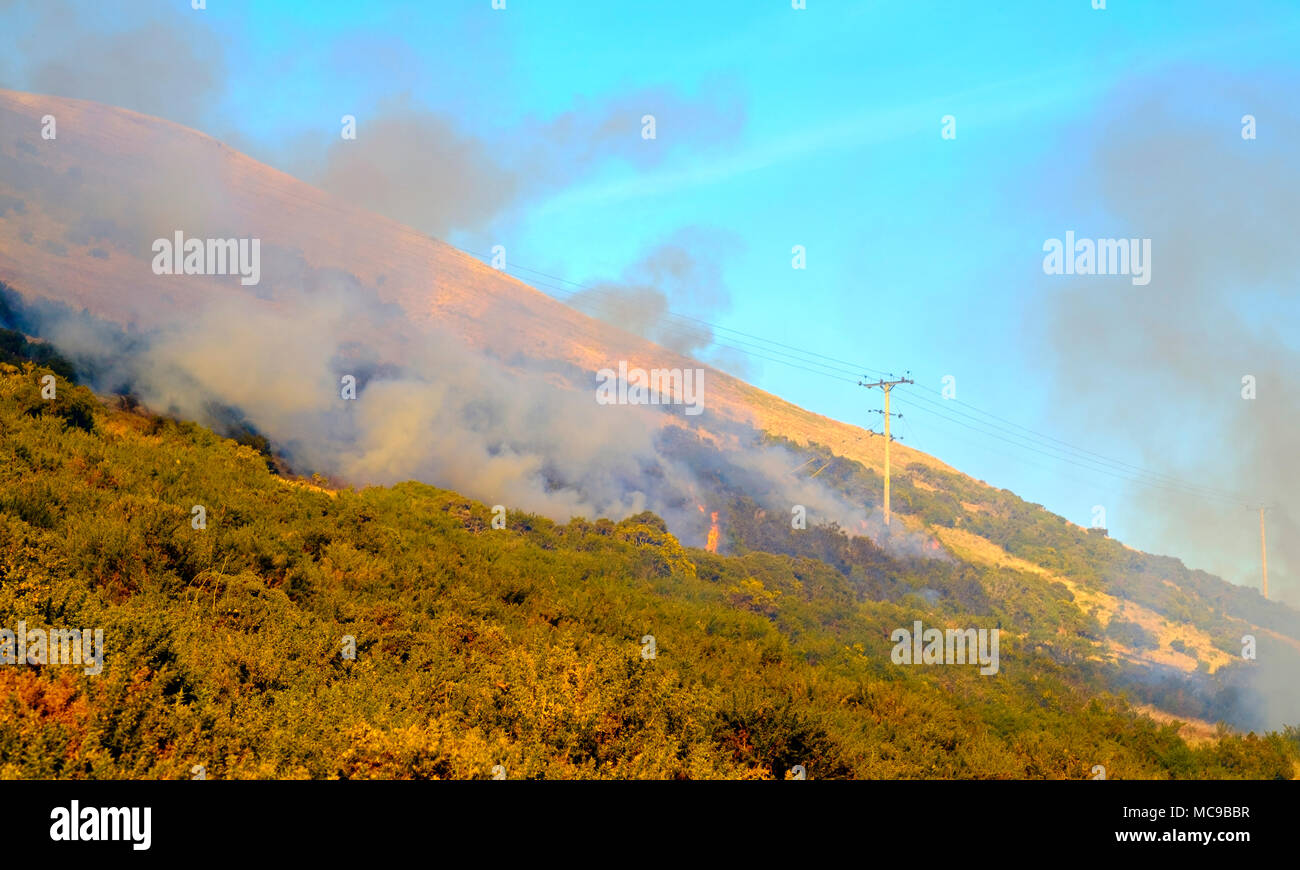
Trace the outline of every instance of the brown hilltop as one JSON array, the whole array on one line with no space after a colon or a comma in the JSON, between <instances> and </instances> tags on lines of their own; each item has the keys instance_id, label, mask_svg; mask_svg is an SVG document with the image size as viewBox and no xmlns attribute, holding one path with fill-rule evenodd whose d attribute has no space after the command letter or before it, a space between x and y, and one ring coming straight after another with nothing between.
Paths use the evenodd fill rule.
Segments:
<instances>
[{"instance_id":1,"label":"brown hilltop","mask_svg":"<svg viewBox=\"0 0 1300 870\"><path fill-rule=\"evenodd\" d=\"M178 278L152 274L150 242L182 230L189 237L261 237L264 269L269 245L297 252L310 267L351 273L374 294L377 303L398 306L414 321L429 320L506 360L518 354L537 360L561 360L591 371L623 361L646 368L699 366L694 361L586 315L440 241L333 196L255 160L202 133L162 119L86 101L0 90L0 209L21 200L22 221L10 209L0 221L0 278L24 295L56 301L117 323L148 328L195 306L203 293L244 294L253 302L259 287L241 287L235 278ZM814 414L719 371L709 369L705 390L707 414L698 420L707 429L709 414L743 422L803 444L812 440L874 468L883 465L883 443L860 428ZM916 462L948 468L925 454L896 443L895 468ZM56 117L57 140L41 139L42 116ZM87 213L107 217L116 227L84 226Z\"/></svg>"}]
</instances>

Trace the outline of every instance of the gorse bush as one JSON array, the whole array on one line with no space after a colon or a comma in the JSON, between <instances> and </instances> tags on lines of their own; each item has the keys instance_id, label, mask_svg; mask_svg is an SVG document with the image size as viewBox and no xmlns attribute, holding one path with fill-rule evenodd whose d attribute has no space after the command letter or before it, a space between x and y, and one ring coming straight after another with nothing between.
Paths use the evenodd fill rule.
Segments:
<instances>
[{"instance_id":1,"label":"gorse bush","mask_svg":"<svg viewBox=\"0 0 1300 870\"><path fill-rule=\"evenodd\" d=\"M102 406L90 392L58 378L59 401L86 411L88 426L37 405L41 367L0 365L0 626L102 628L105 650L102 674L67 665L0 665L0 777L189 777L197 764L211 777L488 778L498 764L509 778L784 778L798 764L812 777L1088 777L1098 763L1113 777L1291 777L1296 739L1229 735L1197 748L1110 696L982 591L999 577L964 564L895 562L873 547L821 527L805 552L745 551L723 556L683 547L655 514L561 524L515 511L495 530L489 507L423 483L336 492L271 473L262 442L245 446L196 426ZM890 631L918 619L934 625L1005 625L1000 674L982 678L974 667L900 667L890 661ZM1060 600L1068 634L1090 631L1090 622ZM923 582L946 593L935 606L909 591ZM194 506L203 506L207 527L194 528Z\"/></svg>"}]
</instances>

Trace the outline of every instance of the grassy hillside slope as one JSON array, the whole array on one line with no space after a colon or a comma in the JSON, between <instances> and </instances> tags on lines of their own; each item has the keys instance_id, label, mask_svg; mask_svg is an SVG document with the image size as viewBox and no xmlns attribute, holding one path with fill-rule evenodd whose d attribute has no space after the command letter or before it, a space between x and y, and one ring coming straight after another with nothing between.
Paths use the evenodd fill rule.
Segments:
<instances>
[{"instance_id":1,"label":"grassy hillside slope","mask_svg":"<svg viewBox=\"0 0 1300 870\"><path fill-rule=\"evenodd\" d=\"M974 777L1087 778L1099 763L1111 778L1292 777L1296 755L1294 738L1223 733L1190 747L1174 723L1158 724L1093 684L1094 678L1008 621L998 675L981 677L975 667L895 666L888 634L920 618L928 626L995 627L1015 596L997 593L998 571L967 562L896 562L864 539L816 528L823 556L752 551L722 556L681 547L654 514L562 524L515 512L494 529L491 508L424 484L337 491L275 475L259 452L196 426L103 404L60 376L56 400L40 397L42 368L0 362L0 626L103 628L106 658L100 675L67 665L0 665L0 777L187 777L201 764L209 777L490 777L498 764L510 778L705 777L781 778L802 764L810 777ZM945 593L936 599L906 592L922 574ZM206 529L191 525L196 504L206 509ZM347 636L355 638L355 659L342 655Z\"/></svg>"}]
</instances>

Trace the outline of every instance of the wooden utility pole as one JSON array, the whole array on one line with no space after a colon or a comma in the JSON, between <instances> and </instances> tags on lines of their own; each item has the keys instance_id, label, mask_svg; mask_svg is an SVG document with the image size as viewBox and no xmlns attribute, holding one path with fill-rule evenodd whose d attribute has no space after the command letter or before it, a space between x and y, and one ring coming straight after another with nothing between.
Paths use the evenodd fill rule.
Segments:
<instances>
[{"instance_id":1,"label":"wooden utility pole","mask_svg":"<svg viewBox=\"0 0 1300 870\"><path fill-rule=\"evenodd\" d=\"M1265 525L1265 513L1270 507L1262 505L1257 508L1259 513L1260 525L1261 558L1262 578L1261 593L1264 598L1268 599L1268 582ZM1247 509L1256 509L1252 507Z\"/></svg>"},{"instance_id":2,"label":"wooden utility pole","mask_svg":"<svg viewBox=\"0 0 1300 870\"><path fill-rule=\"evenodd\" d=\"M1266 508L1262 507L1259 509L1260 523L1261 549L1262 571L1262 595L1266 600L1268 597L1268 585L1267 562L1266 549L1265 526L1264 516Z\"/></svg>"},{"instance_id":3,"label":"wooden utility pole","mask_svg":"<svg viewBox=\"0 0 1300 870\"><path fill-rule=\"evenodd\" d=\"M890 430L890 394L893 387L899 384L913 384L915 381L905 378L887 381L883 380L872 383L865 383L859 380L858 385L869 388L880 387L884 394L884 428L885 448L884 491L883 513L886 526L890 525L890 445L891 441Z\"/></svg>"}]
</instances>

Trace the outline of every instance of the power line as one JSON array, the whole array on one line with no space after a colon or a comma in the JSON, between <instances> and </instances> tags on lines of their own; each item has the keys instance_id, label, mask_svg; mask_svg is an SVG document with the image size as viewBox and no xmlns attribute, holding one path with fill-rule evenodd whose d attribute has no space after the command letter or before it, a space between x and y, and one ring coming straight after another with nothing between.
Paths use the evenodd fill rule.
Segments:
<instances>
[{"instance_id":1,"label":"power line","mask_svg":"<svg viewBox=\"0 0 1300 870\"><path fill-rule=\"evenodd\" d=\"M881 375L888 373L847 361L824 355L744 332L676 312L664 312L671 317L694 322L708 327L712 330L730 333L774 346L794 351L801 355L814 357L844 366L841 370L847 374L855 374L861 371L866 371ZM617 289L594 287L520 265L511 266L507 263L506 270L514 269L531 273L552 280L559 281L577 288L576 290L568 290L548 285L559 292L575 295L580 291L595 294L617 295Z\"/></svg>"},{"instance_id":2,"label":"power line","mask_svg":"<svg viewBox=\"0 0 1300 870\"><path fill-rule=\"evenodd\" d=\"M944 408L944 413L917 405L909 406L957 424L982 435L1007 441L1020 449L1029 450L1057 461L1069 463L1092 473L1102 473L1136 484L1164 489L1187 496L1243 504L1239 495L1224 490L1192 483L1173 476L1114 459L1029 428L953 398L945 398L942 405L922 396L913 396L914 400ZM695 324L710 329L709 345L847 383L857 383L855 376L864 371L886 374L882 371L713 323L691 316L666 310L665 317L677 322L659 326L666 335L681 338L699 338L698 332L687 324ZM617 298L620 292L615 288L594 287L518 264L505 266L506 271L520 271L565 284L577 289L569 289L532 278L520 278L565 295L562 301L568 302L577 297L582 301L598 302L604 298ZM950 402L990 419L986 420L947 406ZM949 412L994 430L980 428L950 417ZM921 390L942 395L937 389L921 386Z\"/></svg>"},{"instance_id":3,"label":"power line","mask_svg":"<svg viewBox=\"0 0 1300 870\"><path fill-rule=\"evenodd\" d=\"M724 336L726 340L745 346L739 347L721 342L716 336L709 336L709 344L722 348L821 375L850 382L854 379L848 376L856 374L857 369L844 369L771 348L764 347ZM685 326L678 325L661 327L667 334L681 338L695 337L695 333L687 331ZM571 291L540 281L533 280L533 284L569 294L563 301L570 302L581 291ZM726 329L689 316L665 311L666 316L682 320L687 320L706 325L715 330L722 330ZM588 288L585 292L591 297L607 296L611 298L618 296L616 291L597 288ZM782 358L769 357L758 351L777 354ZM733 330L728 330L743 336L749 335ZM807 366L818 366L818 369L812 369ZM780 347L790 347L775 343Z\"/></svg>"},{"instance_id":4,"label":"power line","mask_svg":"<svg viewBox=\"0 0 1300 870\"><path fill-rule=\"evenodd\" d=\"M1237 505L1244 502L1233 499L1193 491L1157 481L1133 477L1118 471L1089 466L1066 457L1047 452L1034 446L1013 442L1008 442L1019 448L1045 456L1058 462L1064 462L1094 474L1104 474L1128 482L1173 492L1186 497L1193 497ZM914 405L909 400L903 404L914 410L933 415L972 430L996 438L1000 438L997 433L987 431L919 405Z\"/></svg>"},{"instance_id":5,"label":"power line","mask_svg":"<svg viewBox=\"0 0 1300 870\"><path fill-rule=\"evenodd\" d=\"M1066 457L1058 456L1014 441L1015 446L1029 449L1059 461L1066 461L1090 471L1098 471L1115 476L1127 481L1150 486L1156 486L1177 491L1202 498L1232 499L1231 494L1188 483L1168 475L1150 471L1115 460L1110 460L1098 454L1075 447L1066 442L1036 433L1034 438L1016 435L1023 440L1036 441L1041 438L1046 438L1061 444L1067 444L1070 450L1100 458L1075 457L1090 464L1085 465ZM761 354L756 351L721 343L715 338L712 343L719 347L733 350L739 353L792 367L838 380L852 382L849 378L844 377L839 373L848 374L848 370L842 369L837 365L829 365L787 354L781 354L789 359L778 359ZM547 275L553 278L586 290L589 296L614 295L617 291L590 287L565 279ZM699 319L667 312L668 316L703 324L711 328L726 329ZM791 349L799 353L835 361L835 358L800 350L790 345L770 342ZM986 430L973 427L956 420L952 420L969 429L993 437L999 437L997 433L991 433ZM575 295L578 291L572 291L538 282L562 293ZM802 362L812 365L820 366L823 370L813 369L790 361L790 359L798 359ZM969 419L1000 429L1004 428L970 416L961 414ZM1120 474L1103 466L1108 465L1132 470ZM1044 444L1043 446L1060 453L1067 452L1060 448ZM681 335L681 331L669 328L665 330L671 334ZM964 403L960 404L987 415L987 413ZM756 336L750 336L759 341L770 341ZM761 348L772 353L780 353L769 348ZM547 274L534 270L528 270L540 275ZM732 330L738 334L749 335L736 330ZM1033 432L1024 427L1017 427L1029 432ZM1100 469L1091 467L1095 465L1102 465ZM1145 476L1135 478L1134 473ZM751 348L755 346L741 342ZM930 412L949 419L944 415ZM1007 421L1012 427L1017 425ZM522 270L526 267L515 267ZM958 410L953 413L962 414Z\"/></svg>"},{"instance_id":6,"label":"power line","mask_svg":"<svg viewBox=\"0 0 1300 870\"><path fill-rule=\"evenodd\" d=\"M962 440L963 444L977 447L986 453L1046 471L1058 476L1087 485L1096 485L1096 478L1086 478L1069 470L1061 465L1060 457L1050 457L1057 463L1051 465L1028 458L1023 454L1017 455L1007 451L994 448L984 441L976 442ZM947 432L960 439L960 435L948 426L930 420L929 425ZM1159 487L1167 497L1187 498L1187 493ZM916 408L924 413L933 414L936 418L951 422L957 422L922 408ZM1239 506L1236 502L1221 502L1224 506ZM1123 477L1124 481L1142 484L1142 481L1133 481ZM903 420L915 420L915 415L910 415ZM1085 469L1092 474L1097 473L1090 469Z\"/></svg>"},{"instance_id":7,"label":"power line","mask_svg":"<svg viewBox=\"0 0 1300 870\"><path fill-rule=\"evenodd\" d=\"M795 351L799 354L825 360L830 363L842 364L840 371L852 375L856 372L871 372L877 375L887 375L887 372L857 364L816 352L802 349L763 337L733 329L729 326L724 326L677 312L669 311L665 315L681 320L688 320L707 327L715 332L731 333L744 338L748 338L787 350ZM617 296L617 289L604 289L604 287L593 287L574 281L570 281L566 278L562 278L517 264L515 268L557 281L562 281L578 288L575 290L564 290L549 284L552 290L557 290L561 293L567 293L575 295L580 291L595 295L604 294Z\"/></svg>"},{"instance_id":8,"label":"power line","mask_svg":"<svg viewBox=\"0 0 1300 870\"><path fill-rule=\"evenodd\" d=\"M1039 438L1062 445L1072 452L1089 455L1106 464L1124 468L1142 474L1149 475L1156 478L1165 478L1168 482L1187 483L1175 477L1159 472L1152 471L1132 464L1109 458L1097 453L1025 427L977 408L959 400L945 398L945 403L951 402L970 409L978 413ZM1224 496L1235 497L1235 494L1225 490L1188 483L1191 487ZM921 388L936 394L942 395L939 391L924 386Z\"/></svg>"},{"instance_id":9,"label":"power line","mask_svg":"<svg viewBox=\"0 0 1300 870\"><path fill-rule=\"evenodd\" d=\"M1100 455L1085 451L1086 455L1070 455L1067 451L1008 430L955 409L948 409L941 403L920 396L912 398L932 407L943 407L946 413L942 415L954 422L961 422L946 415L950 413L984 426L991 426L995 431L977 430L993 436L1020 439L1015 443L1020 446L1019 441L1037 442L1039 447L1062 455L1058 459L1109 474L1117 474L1125 478L1162 486L1173 487L1184 490L1189 494L1215 499L1227 499L1235 503L1240 499L1237 494L1180 480L1171 476L1146 470L1124 463L1114 462L1103 457L1097 460L1089 457Z\"/></svg>"}]
</instances>

